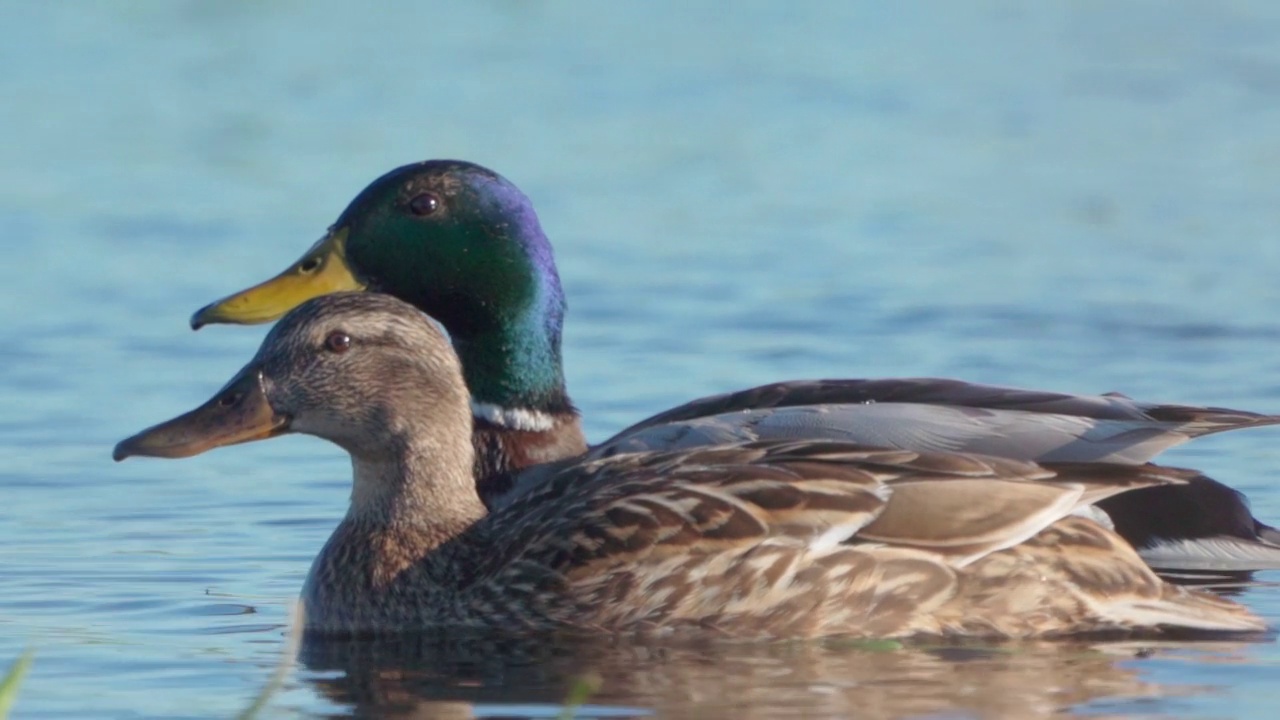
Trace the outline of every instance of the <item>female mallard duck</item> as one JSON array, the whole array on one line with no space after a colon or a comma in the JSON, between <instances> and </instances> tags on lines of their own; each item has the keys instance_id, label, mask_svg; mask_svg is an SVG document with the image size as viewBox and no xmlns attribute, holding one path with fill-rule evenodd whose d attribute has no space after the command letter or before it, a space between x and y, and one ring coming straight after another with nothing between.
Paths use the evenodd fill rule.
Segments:
<instances>
[{"instance_id":1,"label":"female mallard duck","mask_svg":"<svg viewBox=\"0 0 1280 720\"><path fill-rule=\"evenodd\" d=\"M447 626L512 631L703 632L732 637L901 636L932 634L1022 637L1170 627L1223 631L1259 631L1265 625L1247 609L1226 599L1162 582L1118 535L1079 513L1101 498L1138 488L1184 482L1195 473L1159 467L1090 463L1043 465L1003 458L884 449L826 440L761 441L563 461L534 487L490 514L478 495L473 468L472 409L460 362L442 333L415 308L384 294L339 293L310 300L291 312L270 332L254 359L205 405L119 443L113 456L183 457L221 446L296 432L324 437L350 453L355 474L349 510L314 563L303 591L307 629L322 633L379 633Z\"/></svg>"},{"instance_id":2,"label":"female mallard duck","mask_svg":"<svg viewBox=\"0 0 1280 720\"><path fill-rule=\"evenodd\" d=\"M551 249L529 200L512 183L484 168L460 161L430 161L397 168L372 183L354 199L323 239L278 277L205 307L192 317L193 327L222 322L246 323L273 320L305 299L336 290L372 289L398 297L440 320L454 340L472 396L477 475L482 499L491 507L505 501L515 472L535 464L576 456L587 450L578 415L566 393L561 358L561 332L565 303ZM923 451L972 451L1025 460L1145 463L1165 449L1201 435L1280 422L1280 417L1223 409L1140 403L1121 396L1085 396L1021 390L934 379L812 381L781 383L696 401L643 421L596 448L598 454L627 449L676 449L733 439L822 437ZM1165 568L1255 569L1280 566L1280 533L1253 518L1241 494L1204 476L1185 485L1157 487L1102 502L1116 530L1151 562Z\"/></svg>"}]
</instances>

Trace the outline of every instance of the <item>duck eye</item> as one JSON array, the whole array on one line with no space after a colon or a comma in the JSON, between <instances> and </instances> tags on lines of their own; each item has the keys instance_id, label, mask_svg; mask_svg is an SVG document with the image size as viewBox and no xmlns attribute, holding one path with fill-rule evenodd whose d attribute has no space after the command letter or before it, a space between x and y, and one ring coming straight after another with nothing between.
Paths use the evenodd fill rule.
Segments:
<instances>
[{"instance_id":1,"label":"duck eye","mask_svg":"<svg viewBox=\"0 0 1280 720\"><path fill-rule=\"evenodd\" d=\"M413 197L409 202L408 206L411 212L417 216L427 216L435 213L439 208L441 203L438 197L432 193L422 193Z\"/></svg>"},{"instance_id":2,"label":"duck eye","mask_svg":"<svg viewBox=\"0 0 1280 720\"><path fill-rule=\"evenodd\" d=\"M324 345L327 350L333 353L338 354L344 353L350 348L351 342L351 337L346 333L340 330L336 330L329 333L324 340Z\"/></svg>"},{"instance_id":3,"label":"duck eye","mask_svg":"<svg viewBox=\"0 0 1280 720\"><path fill-rule=\"evenodd\" d=\"M318 269L321 263L321 257L311 257L303 261L299 266L299 270L303 273L311 273Z\"/></svg>"}]
</instances>

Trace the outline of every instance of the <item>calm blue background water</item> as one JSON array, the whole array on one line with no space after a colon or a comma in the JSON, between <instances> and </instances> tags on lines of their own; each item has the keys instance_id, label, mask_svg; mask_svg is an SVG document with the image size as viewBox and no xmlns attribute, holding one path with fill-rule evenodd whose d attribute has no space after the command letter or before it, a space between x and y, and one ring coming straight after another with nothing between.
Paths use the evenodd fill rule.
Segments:
<instances>
[{"instance_id":1,"label":"calm blue background water","mask_svg":"<svg viewBox=\"0 0 1280 720\"><path fill-rule=\"evenodd\" d=\"M469 158L505 174L530 194L554 243L571 306L565 340L570 387L595 440L651 412L708 393L793 377L926 375L1280 412L1280 242L1280 6L1269 0L1222 2L733 3L397 3L294 2L2 3L0 55L0 317L5 329L0 383L0 661L35 646L36 662L19 698L17 717L227 717L246 705L278 661L288 609L312 558L345 507L349 468L337 448L295 437L182 461L110 463L112 443L203 400L256 350L262 328L186 329L187 316L205 302L276 271L300 254L369 180L398 164L433 157ZM391 705L428 717L469 717L466 704L421 705L427 699L480 700L477 714L550 712L553 704L585 666L602 674L601 705L713 716L1045 717L1050 716L1271 717L1280 656L1275 645L1167 646L1140 660L1129 646L972 651L773 648L652 657L563 655L505 667L515 652L471 648L478 684L441 665L362 664L355 672L313 658L290 677L267 716L306 717ZM1277 432L1262 430L1200 441L1163 459L1201 468L1250 494L1259 517L1280 521ZM1280 574L1266 574L1240 598L1280 624Z\"/></svg>"}]
</instances>

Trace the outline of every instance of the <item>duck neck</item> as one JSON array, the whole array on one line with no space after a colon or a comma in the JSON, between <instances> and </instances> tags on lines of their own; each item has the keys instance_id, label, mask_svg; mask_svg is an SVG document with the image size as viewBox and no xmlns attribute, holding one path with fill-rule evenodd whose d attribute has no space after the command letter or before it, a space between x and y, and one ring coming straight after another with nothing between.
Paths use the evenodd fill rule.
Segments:
<instances>
[{"instance_id":1,"label":"duck neck","mask_svg":"<svg viewBox=\"0 0 1280 720\"><path fill-rule=\"evenodd\" d=\"M353 455L354 482L347 520L354 524L395 536L398 542L414 546L415 554L428 552L462 533L487 513L478 496L471 470L471 445L466 441L455 448L445 448L433 443L403 444L394 453L372 458ZM458 463L458 453L467 459Z\"/></svg>"},{"instance_id":2,"label":"duck neck","mask_svg":"<svg viewBox=\"0 0 1280 720\"><path fill-rule=\"evenodd\" d=\"M561 349L561 332L564 309L563 297L557 277L545 277L530 303L520 310L503 315L474 333L461 334L454 337L455 347L462 361L466 381L472 397L472 409L475 418L507 429L537 432L551 430L558 418L578 415L566 392Z\"/></svg>"}]
</instances>

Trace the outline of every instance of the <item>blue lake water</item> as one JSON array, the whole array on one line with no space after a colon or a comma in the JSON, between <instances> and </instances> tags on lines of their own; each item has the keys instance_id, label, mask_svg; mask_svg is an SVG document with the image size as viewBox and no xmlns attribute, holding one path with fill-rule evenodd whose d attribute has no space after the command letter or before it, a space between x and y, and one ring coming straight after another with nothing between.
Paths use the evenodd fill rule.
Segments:
<instances>
[{"instance_id":1,"label":"blue lake water","mask_svg":"<svg viewBox=\"0 0 1280 720\"><path fill-rule=\"evenodd\" d=\"M469 159L500 171L530 194L553 241L570 304L565 340L570 389L597 441L629 422L692 397L791 377L921 375L1280 412L1280 5L1266 0L1225 2L709 3L351 3L283 1L0 4L0 314L7 330L0 367L0 663L36 648L15 718L229 718L249 703L280 660L290 605L314 556L346 506L350 468L339 450L311 438L289 438L177 462L109 461L116 440L203 400L256 350L263 328L186 329L192 310L282 268L316 239L365 183L395 165L436 156ZM1118 644L892 648L820 645L678 649L621 648L393 647L301 659L263 717L549 717L584 675L600 681L588 710L596 716L1026 718L1051 717L1272 718L1280 664L1275 643ZM1202 469L1249 494L1261 519L1280 522L1280 431L1265 429L1200 440L1161 459ZM1237 597L1280 626L1280 573L1263 573Z\"/></svg>"}]
</instances>

